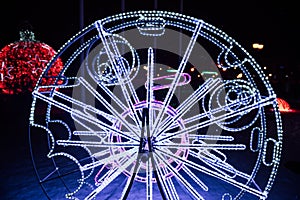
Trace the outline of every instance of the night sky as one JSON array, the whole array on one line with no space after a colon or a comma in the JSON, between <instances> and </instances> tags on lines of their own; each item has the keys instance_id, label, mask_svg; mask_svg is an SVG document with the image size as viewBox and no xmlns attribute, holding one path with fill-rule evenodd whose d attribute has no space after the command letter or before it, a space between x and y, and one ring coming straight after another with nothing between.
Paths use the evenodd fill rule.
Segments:
<instances>
[{"instance_id":1,"label":"night sky","mask_svg":"<svg viewBox=\"0 0 300 200\"><path fill-rule=\"evenodd\" d=\"M300 63L297 58L299 51L298 49L300 32L299 13L297 10L296 1L265 1L261 0L233 1L169 0L111 0L107 1L99 0L89 0L84 2L84 21L83 26L87 26L97 20L123 11L144 10L150 10L154 9L178 12L202 19L222 30L243 46L250 54L253 50L251 45L255 42L263 43L265 47L259 54L264 58L264 63L259 64L274 67L285 66L299 73ZM67 40L78 32L82 28L80 12L80 0L23 1L11 0L1 2L0 11L1 28L0 29L0 46L1 48L10 43L19 40L19 30L25 22L29 22L33 28L37 40L44 42L58 50Z\"/></svg>"}]
</instances>

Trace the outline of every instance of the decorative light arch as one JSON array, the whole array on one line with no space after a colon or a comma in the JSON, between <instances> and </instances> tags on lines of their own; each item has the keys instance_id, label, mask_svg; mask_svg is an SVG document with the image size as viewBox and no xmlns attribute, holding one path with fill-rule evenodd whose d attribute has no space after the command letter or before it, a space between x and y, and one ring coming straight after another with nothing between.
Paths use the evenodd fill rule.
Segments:
<instances>
[{"instance_id":1,"label":"decorative light arch","mask_svg":"<svg viewBox=\"0 0 300 200\"><path fill-rule=\"evenodd\" d=\"M246 50L224 32L200 19L176 13L161 11L135 11L111 16L95 22L82 30L64 44L45 70L33 92L32 110L30 117L30 133L33 163L40 183L47 196L54 199L63 196L69 199L196 199L240 199L247 197L254 199L266 199L275 179L280 159L282 140L281 120L275 93L260 67ZM57 84L45 85L41 84L59 56L67 61L56 79ZM51 185L56 185L56 190L52 191ZM85 60L81 63L80 58L83 54Z\"/></svg>"}]
</instances>

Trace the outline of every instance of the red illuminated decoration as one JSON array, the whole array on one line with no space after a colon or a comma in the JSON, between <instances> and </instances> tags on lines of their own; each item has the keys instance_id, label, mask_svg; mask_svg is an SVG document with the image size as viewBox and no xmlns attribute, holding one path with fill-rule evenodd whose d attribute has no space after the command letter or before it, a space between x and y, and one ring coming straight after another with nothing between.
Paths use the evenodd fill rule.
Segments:
<instances>
[{"instance_id":1,"label":"red illuminated decoration","mask_svg":"<svg viewBox=\"0 0 300 200\"><path fill-rule=\"evenodd\" d=\"M35 86L38 79L48 63L56 53L56 52L53 48L46 44L35 40L33 31L26 30L24 31L20 31L20 40L16 42L7 45L1 49L0 54L0 94L18 94L23 93L32 92ZM52 76L57 76L63 67L62 59L57 59L49 71L47 75ZM46 85L50 84L55 80L52 78L48 79L42 79L42 84Z\"/></svg>"},{"instance_id":2,"label":"red illuminated decoration","mask_svg":"<svg viewBox=\"0 0 300 200\"><path fill-rule=\"evenodd\" d=\"M292 112L293 110L291 109L289 104L284 100L280 98L277 98L278 105L279 107L279 111L282 112Z\"/></svg>"}]
</instances>

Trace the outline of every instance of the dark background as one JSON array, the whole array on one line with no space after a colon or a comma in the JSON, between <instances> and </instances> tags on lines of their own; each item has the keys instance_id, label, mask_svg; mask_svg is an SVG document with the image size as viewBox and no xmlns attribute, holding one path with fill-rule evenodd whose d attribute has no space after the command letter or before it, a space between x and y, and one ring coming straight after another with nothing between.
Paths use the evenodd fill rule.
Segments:
<instances>
[{"instance_id":1,"label":"dark background","mask_svg":"<svg viewBox=\"0 0 300 200\"><path fill-rule=\"evenodd\" d=\"M253 42L260 42L265 44L265 52L269 58L270 55L279 62L278 64L286 62L296 64L292 55L296 55L296 48L299 43L299 14L295 1L258 1L254 0L238 1L207 1L185 0L113 0L107 1L89 0L83 2L84 22L84 27L99 19L124 11L139 10L150 10L152 9L178 12L195 17L200 18L224 31L235 39L247 49L250 49ZM81 0L70 0L60 1L56 0L48 1L23 1L12 0L1 2L0 11L1 20L0 39L1 46L19 39L18 31L23 22L27 20L32 25L38 39L52 46L57 49L68 39L81 29L80 18L80 4Z\"/></svg>"},{"instance_id":2,"label":"dark background","mask_svg":"<svg viewBox=\"0 0 300 200\"><path fill-rule=\"evenodd\" d=\"M236 1L162 0L86 0L80 8L81 0L24 1L10 0L0 2L0 49L8 44L19 40L19 31L26 23L31 25L37 40L45 43L57 50L70 38L81 29L99 19L125 11L142 10L162 10L178 12L202 19L222 30L234 39L252 55L262 67L267 66L266 74L270 73L277 74L277 80L269 79L277 95L287 100L294 109L299 109L300 99L300 62L299 58L300 30L300 13L296 5L297 1L256 1L252 0ZM0 199L45 199L36 181L32 166L29 150L28 133L28 119L31 100L30 96L19 96L4 97L0 95L1 128L0 149L1 153L0 170ZM300 169L300 147L300 115L298 111L293 113L286 113L282 114L284 133L284 142L280 170L270 194L270 199L289 200L300 199ZM264 49L260 51L252 49L252 43L257 42L264 44Z\"/></svg>"},{"instance_id":3,"label":"dark background","mask_svg":"<svg viewBox=\"0 0 300 200\"><path fill-rule=\"evenodd\" d=\"M19 31L26 22L30 24L37 40L45 43L57 50L70 38L84 27L99 19L115 14L126 11L141 10L153 10L151 9L172 11L181 13L202 19L222 30L234 39L252 55L262 67L267 66L266 74L271 73L277 75L272 77L270 81L279 97L286 99L294 105L300 101L300 83L298 78L300 71L300 62L298 58L300 41L300 13L295 1L290 0L278 1L252 0L234 1L164 0L111 0L107 1L99 0L78 0L24 1L11 0L1 2L0 7L0 48L12 42L19 40ZM252 49L252 44L256 42L264 44L264 49L260 51Z\"/></svg>"}]
</instances>

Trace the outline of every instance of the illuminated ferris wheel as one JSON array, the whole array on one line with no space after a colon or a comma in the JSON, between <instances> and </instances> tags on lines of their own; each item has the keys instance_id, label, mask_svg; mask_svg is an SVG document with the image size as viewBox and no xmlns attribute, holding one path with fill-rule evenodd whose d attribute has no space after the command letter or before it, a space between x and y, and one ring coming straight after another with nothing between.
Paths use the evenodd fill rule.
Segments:
<instances>
[{"instance_id":1,"label":"illuminated ferris wheel","mask_svg":"<svg viewBox=\"0 0 300 200\"><path fill-rule=\"evenodd\" d=\"M217 199L223 200L240 199L266 199L274 181L279 164L282 142L281 118L277 107L276 96L268 81L257 63L236 41L219 29L199 19L176 13L160 11L136 11L111 16L95 22L78 33L63 45L43 73L33 92L33 99L30 117L30 140L33 163L40 184L48 199L66 198L71 199ZM66 63L58 76L47 75L59 57ZM45 84L48 79L56 80L54 85Z\"/></svg>"}]
</instances>

